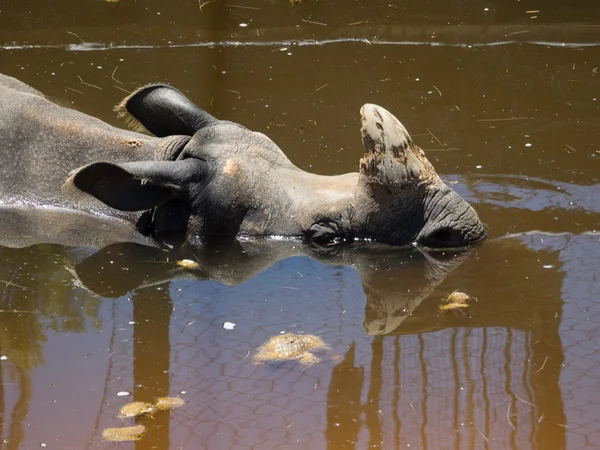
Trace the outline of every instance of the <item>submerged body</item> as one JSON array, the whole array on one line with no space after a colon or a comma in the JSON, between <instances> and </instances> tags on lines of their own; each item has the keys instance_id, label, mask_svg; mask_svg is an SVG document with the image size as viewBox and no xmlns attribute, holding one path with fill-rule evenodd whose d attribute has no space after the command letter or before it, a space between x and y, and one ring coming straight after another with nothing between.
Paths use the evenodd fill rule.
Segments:
<instances>
[{"instance_id":1,"label":"submerged body","mask_svg":"<svg viewBox=\"0 0 600 450\"><path fill-rule=\"evenodd\" d=\"M13 78L0 75L0 138L5 160L0 170L0 203L13 207L50 207L110 218L132 224L143 234L158 237L175 232L185 232L188 239L204 240L241 236L289 236L321 241L367 239L401 245L416 242L433 247L455 247L478 243L485 238L485 229L474 210L439 178L421 150L414 146L407 132L394 116L376 105L364 105L361 110L363 143L366 150L359 172L336 176L322 176L306 172L293 165L275 143L261 133L251 131L238 124L216 119L192 103L180 92L166 85L142 87L122 102L121 111L155 136L116 128L88 115L56 105L34 89Z\"/></svg>"}]
</instances>

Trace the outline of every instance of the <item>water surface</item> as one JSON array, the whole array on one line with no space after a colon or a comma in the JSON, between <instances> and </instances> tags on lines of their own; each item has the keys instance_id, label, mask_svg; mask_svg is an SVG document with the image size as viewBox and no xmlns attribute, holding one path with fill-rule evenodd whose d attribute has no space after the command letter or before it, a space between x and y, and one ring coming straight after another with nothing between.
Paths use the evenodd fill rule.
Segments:
<instances>
[{"instance_id":1,"label":"water surface","mask_svg":"<svg viewBox=\"0 0 600 450\"><path fill-rule=\"evenodd\" d=\"M0 249L0 323L2 448L115 448L102 440L102 430L124 424L117 417L120 407L132 400L151 401L166 394L186 399L184 407L140 421L148 428L143 440L118 447L142 449L402 449L597 449L600 445L600 351L600 108L600 6L590 1L453 2L313 1L292 5L286 1L194 2L64 0L46 4L27 0L0 5L0 72L21 78L57 101L121 126L111 109L129 91L149 82L168 81L214 114L267 133L299 167L322 174L354 171L363 152L359 132L359 107L368 101L381 104L399 117L446 182L473 204L489 227L490 240L468 253L446 255L367 248L319 253L296 242L249 242L200 254L201 269L186 272L173 263L181 256L128 244L98 250L46 244ZM295 362L255 366L251 359L260 345L283 331L317 334L331 347L320 363L307 367ZM439 314L440 299L458 288L476 298L465 315Z\"/></svg>"}]
</instances>

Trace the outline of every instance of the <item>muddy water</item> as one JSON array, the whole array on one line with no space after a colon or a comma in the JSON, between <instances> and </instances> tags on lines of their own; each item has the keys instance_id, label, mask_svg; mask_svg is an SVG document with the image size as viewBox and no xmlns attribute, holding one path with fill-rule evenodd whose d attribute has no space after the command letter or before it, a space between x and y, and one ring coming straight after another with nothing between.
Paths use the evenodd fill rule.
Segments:
<instances>
[{"instance_id":1,"label":"muddy water","mask_svg":"<svg viewBox=\"0 0 600 450\"><path fill-rule=\"evenodd\" d=\"M58 101L118 124L111 107L138 84L167 80L217 116L236 120L273 138L298 166L327 175L354 170L362 153L358 130L358 110L364 102L376 102L396 113L445 179L475 206L490 229L490 240L466 255L432 255L367 248L321 254L296 243L247 243L200 253L201 269L186 272L172 262L180 256L136 246L113 246L99 250L45 245L1 249L0 281L1 429L3 448L114 448L101 439L104 428L126 425L117 417L120 407L132 400L150 401L168 395L184 398L186 406L138 421L148 428L142 440L119 448L154 449L355 449L372 448L476 449L595 449L600 447L600 351L600 107L600 6L590 1L455 2L313 1L292 5L283 0L235 2L156 1L108 3L95 0L43 3L26 0L0 4L0 71L26 81ZM252 360L258 346L282 332L317 334L330 348L316 365L304 366L297 361L255 365ZM465 314L439 314L440 299L457 288L477 298Z\"/></svg>"}]
</instances>

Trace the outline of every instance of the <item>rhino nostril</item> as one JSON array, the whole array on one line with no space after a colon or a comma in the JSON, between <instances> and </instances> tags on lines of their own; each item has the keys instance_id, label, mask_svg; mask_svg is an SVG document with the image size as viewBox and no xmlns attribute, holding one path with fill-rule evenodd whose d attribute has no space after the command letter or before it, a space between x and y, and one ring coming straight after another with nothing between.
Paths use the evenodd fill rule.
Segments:
<instances>
[{"instance_id":1,"label":"rhino nostril","mask_svg":"<svg viewBox=\"0 0 600 450\"><path fill-rule=\"evenodd\" d=\"M438 242L446 242L450 240L451 238L451 234L452 234L450 230L446 228L445 228L435 232L428 237L428 240L430 240Z\"/></svg>"},{"instance_id":2,"label":"rhino nostril","mask_svg":"<svg viewBox=\"0 0 600 450\"><path fill-rule=\"evenodd\" d=\"M420 243L425 246L434 248L453 247L457 247L465 244L463 235L458 231L448 227L444 227L436 230L431 233L426 235L421 238Z\"/></svg>"}]
</instances>

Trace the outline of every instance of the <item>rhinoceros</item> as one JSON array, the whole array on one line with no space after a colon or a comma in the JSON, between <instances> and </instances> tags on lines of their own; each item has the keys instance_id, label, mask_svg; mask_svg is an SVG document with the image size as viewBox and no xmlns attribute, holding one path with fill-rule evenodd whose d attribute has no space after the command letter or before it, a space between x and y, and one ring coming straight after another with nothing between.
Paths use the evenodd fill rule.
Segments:
<instances>
[{"instance_id":1,"label":"rhinoceros","mask_svg":"<svg viewBox=\"0 0 600 450\"><path fill-rule=\"evenodd\" d=\"M30 86L12 77L0 75L0 144L4 155L0 170L0 201L4 208L43 208L75 214L80 227L90 220L101 218L103 226L94 228L110 234L106 219L120 230L124 223L141 234L158 240L176 233L186 242L203 243L224 238L283 236L321 242L368 240L395 245L418 244L430 248L471 246L485 240L486 229L473 208L441 180L421 149L414 144L406 129L390 112L375 104L364 104L360 110L362 141L366 152L360 161L358 172L332 176L313 174L296 167L269 137L233 122L218 119L194 104L179 90L164 84L147 85L138 89L121 102L117 111L148 133L117 128L81 112L60 106Z\"/></svg>"}]
</instances>

